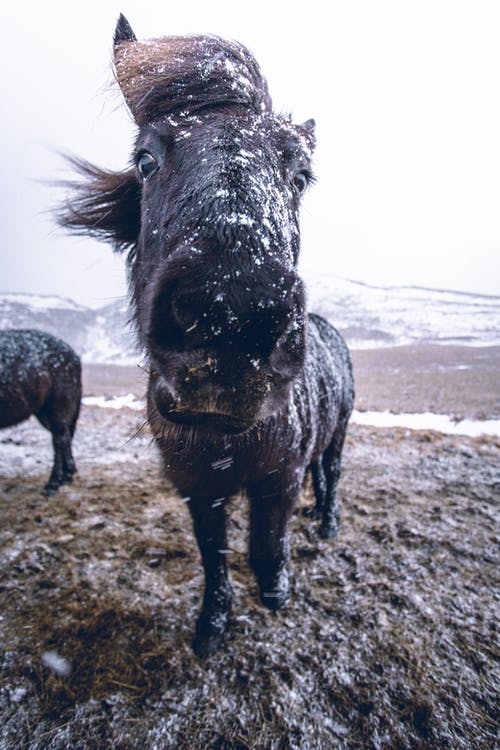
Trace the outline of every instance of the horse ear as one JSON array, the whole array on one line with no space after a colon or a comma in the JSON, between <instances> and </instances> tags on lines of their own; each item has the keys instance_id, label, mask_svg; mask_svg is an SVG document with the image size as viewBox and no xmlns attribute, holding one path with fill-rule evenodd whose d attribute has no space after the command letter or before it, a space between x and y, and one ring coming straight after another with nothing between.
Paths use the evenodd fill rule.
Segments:
<instances>
[{"instance_id":1,"label":"horse ear","mask_svg":"<svg viewBox=\"0 0 500 750\"><path fill-rule=\"evenodd\" d=\"M120 14L116 27L114 37L114 46L115 48L124 42L138 41L128 21L123 14Z\"/></svg>"},{"instance_id":2,"label":"horse ear","mask_svg":"<svg viewBox=\"0 0 500 750\"><path fill-rule=\"evenodd\" d=\"M315 128L316 124L315 120L311 118L306 121L298 126L298 129L302 134L305 138L311 150L314 150L316 143Z\"/></svg>"},{"instance_id":3,"label":"horse ear","mask_svg":"<svg viewBox=\"0 0 500 750\"><path fill-rule=\"evenodd\" d=\"M304 122L301 126L303 129L307 130L310 134L314 136L315 132L316 123L314 119L312 118Z\"/></svg>"},{"instance_id":4,"label":"horse ear","mask_svg":"<svg viewBox=\"0 0 500 750\"><path fill-rule=\"evenodd\" d=\"M129 79L126 62L129 55L138 44L137 38L128 21L123 14L120 14L116 27L114 35L114 68L116 79L127 104L135 119L134 113L128 93L129 87Z\"/></svg>"}]
</instances>

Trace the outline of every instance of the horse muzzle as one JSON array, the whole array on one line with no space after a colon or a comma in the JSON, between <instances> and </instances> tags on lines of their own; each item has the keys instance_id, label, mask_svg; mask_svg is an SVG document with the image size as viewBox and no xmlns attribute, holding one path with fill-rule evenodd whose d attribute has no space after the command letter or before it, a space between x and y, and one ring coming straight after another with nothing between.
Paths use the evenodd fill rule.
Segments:
<instances>
[{"instance_id":1,"label":"horse muzzle","mask_svg":"<svg viewBox=\"0 0 500 750\"><path fill-rule=\"evenodd\" d=\"M235 434L244 432L255 423L254 412L250 413L241 413L236 404L231 404L219 388L200 388L189 394L179 394L168 384L166 379L161 375L156 378L152 391L152 399L154 407L163 418L170 422L188 427L196 427L224 434Z\"/></svg>"}]
</instances>

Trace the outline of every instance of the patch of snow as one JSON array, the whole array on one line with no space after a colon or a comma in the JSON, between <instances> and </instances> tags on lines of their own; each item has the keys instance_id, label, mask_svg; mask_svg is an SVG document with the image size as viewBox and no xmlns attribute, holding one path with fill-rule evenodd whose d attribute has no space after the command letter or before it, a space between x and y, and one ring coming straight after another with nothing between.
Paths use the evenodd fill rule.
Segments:
<instances>
[{"instance_id":1,"label":"patch of snow","mask_svg":"<svg viewBox=\"0 0 500 750\"><path fill-rule=\"evenodd\" d=\"M71 663L65 658L60 655L55 651L47 651L42 654L41 658L43 665L60 677L69 677L72 670Z\"/></svg>"},{"instance_id":2,"label":"patch of snow","mask_svg":"<svg viewBox=\"0 0 500 750\"><path fill-rule=\"evenodd\" d=\"M28 689L25 687L16 687L11 694L11 700L15 703L20 703L24 699L28 692Z\"/></svg>"},{"instance_id":3,"label":"patch of snow","mask_svg":"<svg viewBox=\"0 0 500 750\"><path fill-rule=\"evenodd\" d=\"M466 419L455 421L447 415L430 413L431 412L394 414L388 411L379 412L373 411L362 411L354 410L351 417L351 423L379 427L401 427L416 430L432 430L446 434L465 435L471 437L476 437L484 435L500 436L500 420L472 420Z\"/></svg>"},{"instance_id":4,"label":"patch of snow","mask_svg":"<svg viewBox=\"0 0 500 750\"><path fill-rule=\"evenodd\" d=\"M129 408L133 410L140 411L145 408L145 403L143 400L139 400L131 393L124 396L109 397L101 396L87 396L82 399L82 403L87 406L95 406L103 408L118 409L125 407Z\"/></svg>"}]
</instances>

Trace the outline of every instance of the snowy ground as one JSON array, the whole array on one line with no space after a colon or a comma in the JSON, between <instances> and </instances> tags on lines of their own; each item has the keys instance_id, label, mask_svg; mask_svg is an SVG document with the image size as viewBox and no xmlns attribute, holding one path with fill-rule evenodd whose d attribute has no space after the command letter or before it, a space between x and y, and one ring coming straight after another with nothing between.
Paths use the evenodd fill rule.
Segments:
<instances>
[{"instance_id":1,"label":"snowy ground","mask_svg":"<svg viewBox=\"0 0 500 750\"><path fill-rule=\"evenodd\" d=\"M139 370L107 367L85 369L85 396L134 397L115 410L84 404L73 446L79 472L74 482L49 499L40 495L51 462L50 436L33 420L0 432L0 542L1 750L154 750L268 750L372 750L472 750L491 750L495 743L499 677L497 669L498 546L494 528L498 518L499 440L492 436L472 437L396 427L350 426L341 483L342 526L338 538L330 543L319 539L315 524L301 512L313 502L307 486L291 527L291 599L286 609L274 615L259 605L256 585L246 562L247 515L245 498L236 497L230 506L229 561L235 601L230 633L222 651L204 662L195 658L189 646L202 592L203 576L186 506L160 475L158 459L141 411L128 408L141 397L145 378ZM384 359L355 354L359 410L426 413L433 404L443 405L442 414L497 419L498 385L491 375L496 359L481 360L447 357L448 372L430 351L386 353Z\"/></svg>"},{"instance_id":2,"label":"snowy ground","mask_svg":"<svg viewBox=\"0 0 500 750\"><path fill-rule=\"evenodd\" d=\"M465 435L476 437L483 435L492 435L500 438L500 420L474 420L464 419L456 421L447 415L435 414L430 412L418 413L397 414L387 411L382 412L374 411L362 411L354 410L351 416L351 423L385 428L400 427L416 430L432 430L446 434Z\"/></svg>"}]
</instances>

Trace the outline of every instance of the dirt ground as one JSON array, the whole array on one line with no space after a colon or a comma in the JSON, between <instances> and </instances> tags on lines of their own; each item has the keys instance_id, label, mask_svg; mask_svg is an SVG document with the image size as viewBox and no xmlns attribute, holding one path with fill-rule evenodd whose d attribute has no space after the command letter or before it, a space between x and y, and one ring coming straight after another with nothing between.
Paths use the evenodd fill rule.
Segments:
<instances>
[{"instance_id":1,"label":"dirt ground","mask_svg":"<svg viewBox=\"0 0 500 750\"><path fill-rule=\"evenodd\" d=\"M447 346L432 344L413 345L361 350L353 350L352 355L356 385L356 407L361 410L389 410L397 413L430 411L445 414L459 418L486 419L500 418L500 347L477 347ZM87 364L84 368L84 392L89 395L122 395L131 392L140 398L145 391L146 373L138 366L118 366Z\"/></svg>"},{"instance_id":2,"label":"dirt ground","mask_svg":"<svg viewBox=\"0 0 500 750\"><path fill-rule=\"evenodd\" d=\"M313 502L307 486L291 525L291 596L288 608L273 614L259 605L256 584L246 562L247 511L245 497L234 498L230 506L229 563L235 598L230 633L221 651L204 662L193 655L190 642L204 582L186 505L160 476L158 459L140 412L83 407L73 447L79 471L74 483L48 499L40 494L51 464L50 436L32 420L0 433L1 592L0 635L0 749L5 750L155 750L231 750L417 749L492 750L498 741L498 537L499 440L492 438L465 438L429 432L351 426L344 455L344 471L340 486L341 528L336 541L321 541L314 523L302 511ZM426 411L431 399L443 412L480 417L479 394L483 388L483 416L494 418L498 394L491 357L474 366L478 351L446 361L462 385L449 374L448 387L421 375L436 365L436 356L385 351L385 366L373 354L354 353L359 408L380 409L395 404L394 411ZM136 368L85 367L85 392L90 395L140 393L145 376ZM416 408L400 392L407 386Z\"/></svg>"}]
</instances>

